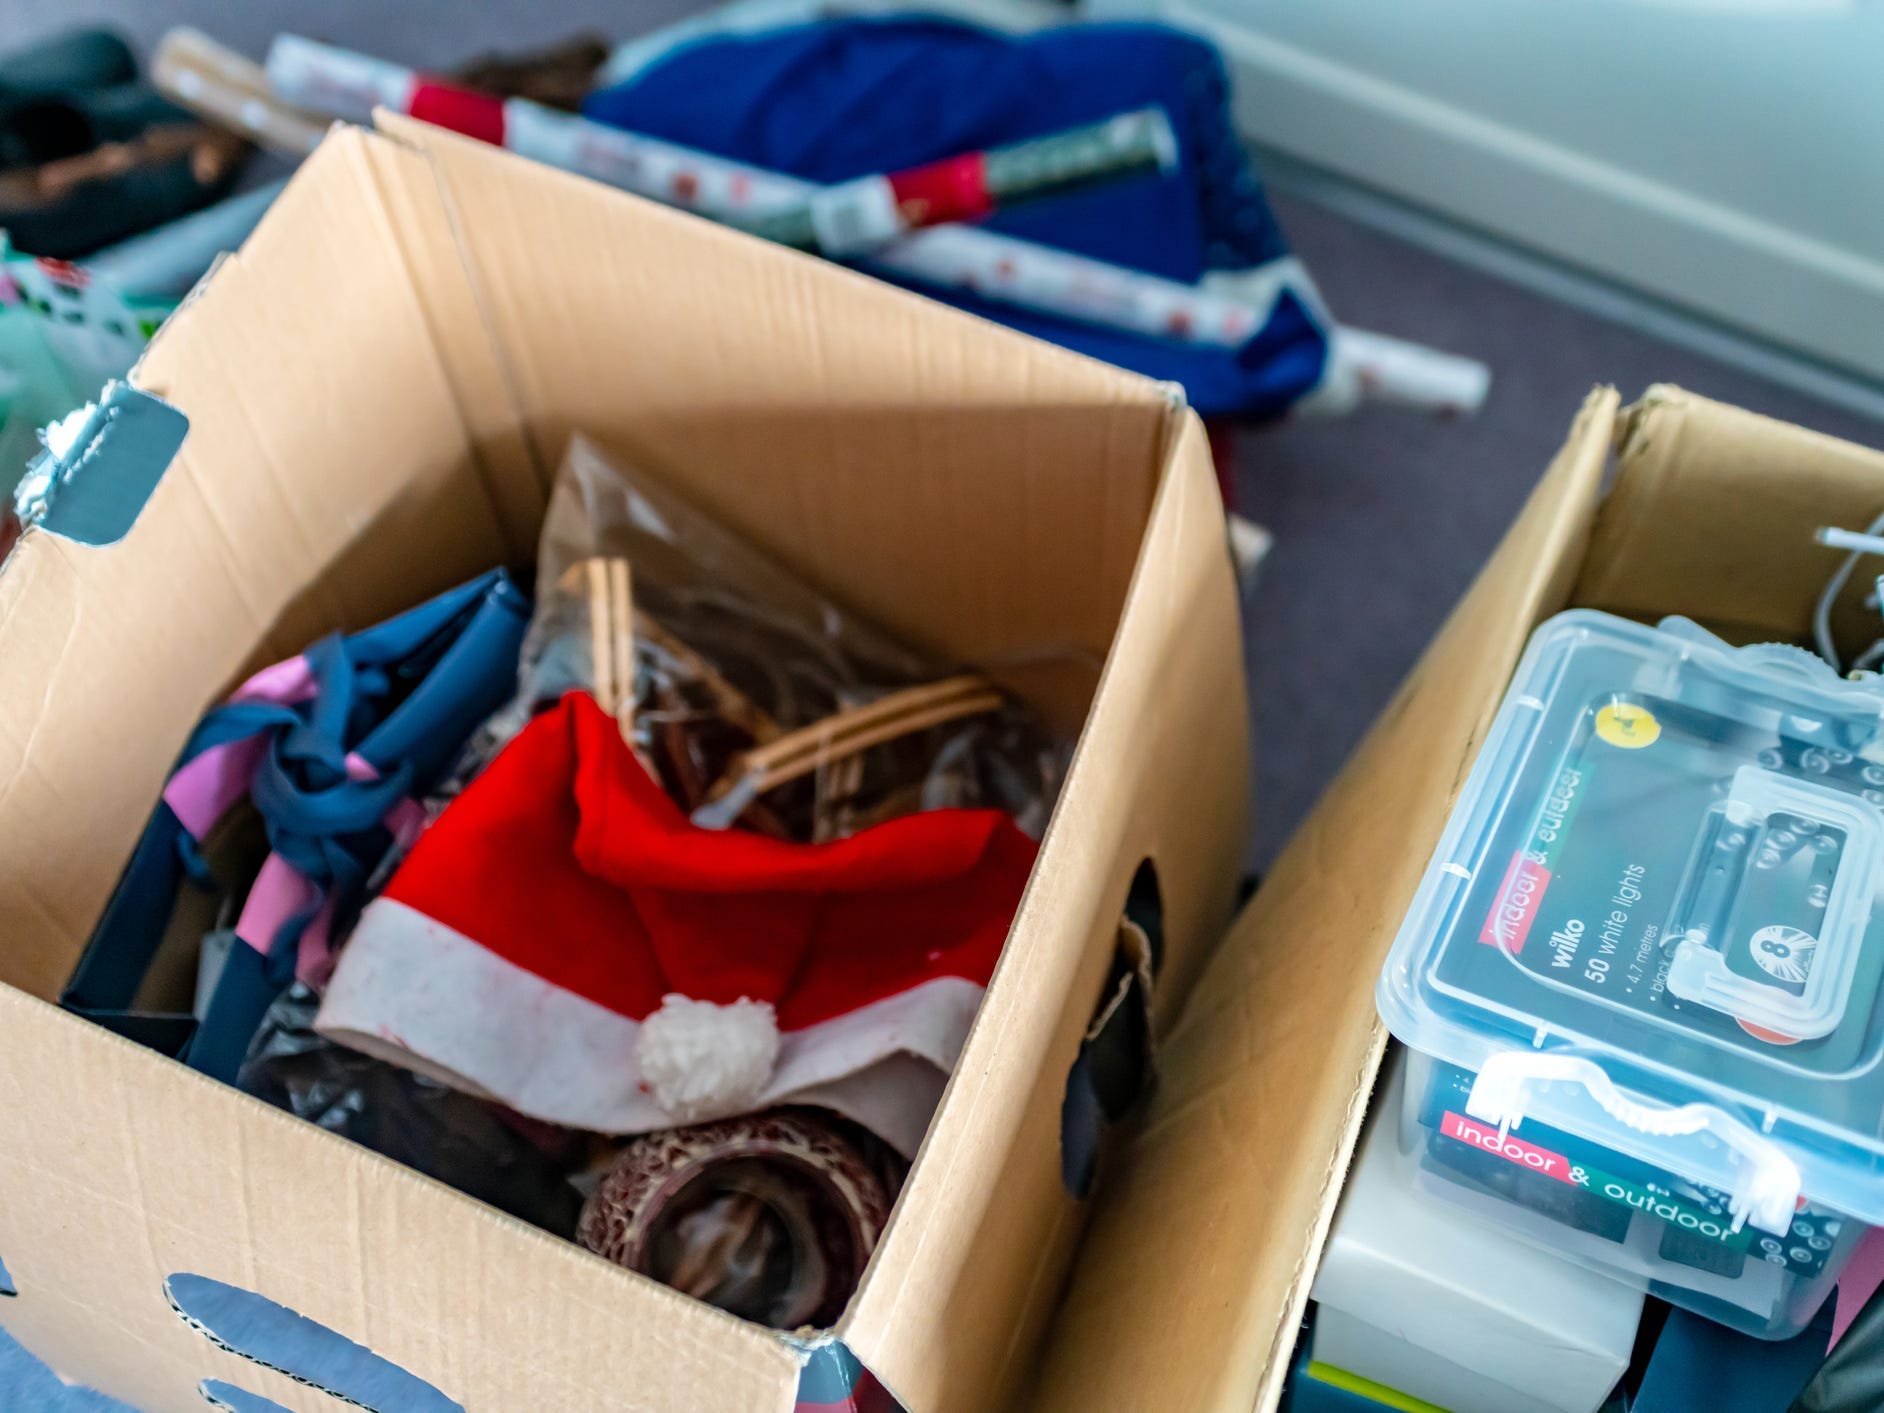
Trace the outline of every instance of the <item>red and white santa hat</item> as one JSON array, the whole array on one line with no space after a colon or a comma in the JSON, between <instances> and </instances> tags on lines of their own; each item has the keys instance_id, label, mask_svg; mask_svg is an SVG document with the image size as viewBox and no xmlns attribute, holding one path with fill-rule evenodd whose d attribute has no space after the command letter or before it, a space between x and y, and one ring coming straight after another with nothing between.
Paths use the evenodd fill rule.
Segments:
<instances>
[{"instance_id":1,"label":"red and white santa hat","mask_svg":"<svg viewBox=\"0 0 1884 1413\"><path fill-rule=\"evenodd\" d=\"M826 844L795 844L737 830L707 831L690 823L623 742L618 726L588 695L573 693L534 721L423 834L382 895L367 907L339 962L315 1024L328 1038L553 1123L618 1134L656 1130L792 1102L823 1105L864 1124L907 1155L918 1145L996 963L1037 849L1000 811L941 810L905 816Z\"/></svg>"}]
</instances>

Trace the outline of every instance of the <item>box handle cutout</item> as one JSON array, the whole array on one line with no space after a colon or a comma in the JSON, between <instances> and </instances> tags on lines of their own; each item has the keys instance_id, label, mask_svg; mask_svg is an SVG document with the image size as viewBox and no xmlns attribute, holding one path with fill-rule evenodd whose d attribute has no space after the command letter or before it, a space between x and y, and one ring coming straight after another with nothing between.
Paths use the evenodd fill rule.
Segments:
<instances>
[{"instance_id":1,"label":"box handle cutout","mask_svg":"<svg viewBox=\"0 0 1884 1413\"><path fill-rule=\"evenodd\" d=\"M17 1288L6 1267L3 1260L0 1260L0 1297L17 1297L18 1293Z\"/></svg>"},{"instance_id":2,"label":"box handle cutout","mask_svg":"<svg viewBox=\"0 0 1884 1413\"><path fill-rule=\"evenodd\" d=\"M1165 953L1165 931L1162 892L1155 865L1148 857L1135 870L1128 892L1124 910L1126 921L1136 925L1145 936L1150 950L1150 969L1154 977L1161 972Z\"/></svg>"},{"instance_id":3,"label":"box handle cutout","mask_svg":"<svg viewBox=\"0 0 1884 1413\"><path fill-rule=\"evenodd\" d=\"M1155 1068L1151 1005L1155 979L1163 954L1163 896L1152 862L1146 859L1135 872L1119 928L1117 948L1104 990L1068 1075L1062 1106L1061 1156L1063 1184L1079 1200L1088 1198L1096 1181L1101 1154L1108 1132L1127 1116L1149 1085Z\"/></svg>"},{"instance_id":4,"label":"box handle cutout","mask_svg":"<svg viewBox=\"0 0 1884 1413\"><path fill-rule=\"evenodd\" d=\"M290 1413L283 1406L270 1399L218 1380L205 1380L199 1386L199 1391L211 1406L232 1413Z\"/></svg>"},{"instance_id":5,"label":"box handle cutout","mask_svg":"<svg viewBox=\"0 0 1884 1413\"><path fill-rule=\"evenodd\" d=\"M164 1290L173 1308L187 1322L224 1350L375 1413L464 1413L463 1406L381 1356L310 1319L254 1293L199 1275L180 1273L167 1278ZM250 1403L229 1405L244 1413L276 1406L234 1389ZM207 1383L201 1390L211 1397Z\"/></svg>"}]
</instances>

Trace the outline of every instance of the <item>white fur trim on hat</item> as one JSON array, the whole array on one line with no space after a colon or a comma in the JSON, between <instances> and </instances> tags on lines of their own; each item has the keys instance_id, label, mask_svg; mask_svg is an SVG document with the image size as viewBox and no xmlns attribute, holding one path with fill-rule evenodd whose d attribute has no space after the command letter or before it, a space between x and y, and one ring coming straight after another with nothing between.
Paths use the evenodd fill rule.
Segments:
<instances>
[{"instance_id":1,"label":"white fur trim on hat","mask_svg":"<svg viewBox=\"0 0 1884 1413\"><path fill-rule=\"evenodd\" d=\"M641 1021L544 980L406 904L381 897L369 905L346 947L316 1022L316 1031L340 1044L556 1125L613 1134L645 1133L675 1127L675 1120L657 1104L637 1059ZM756 1107L803 1104L831 1109L877 1133L905 1157L912 1159L982 999L982 987L960 977L940 977L851 1011L782 1033L777 1065Z\"/></svg>"},{"instance_id":2,"label":"white fur trim on hat","mask_svg":"<svg viewBox=\"0 0 1884 1413\"><path fill-rule=\"evenodd\" d=\"M681 1124L752 1111L769 1083L780 1051L780 1034L772 1005L744 998L727 1005L698 1001L679 994L667 994L660 1008L643 1020L637 1040L637 1059L641 1075L659 1106Z\"/></svg>"}]
</instances>

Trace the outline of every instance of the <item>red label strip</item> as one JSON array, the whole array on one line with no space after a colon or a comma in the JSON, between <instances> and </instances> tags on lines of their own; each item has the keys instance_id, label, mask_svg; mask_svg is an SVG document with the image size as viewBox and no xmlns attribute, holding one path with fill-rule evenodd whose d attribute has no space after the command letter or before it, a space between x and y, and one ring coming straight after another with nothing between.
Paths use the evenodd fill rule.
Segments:
<instances>
[{"instance_id":1,"label":"red label strip","mask_svg":"<svg viewBox=\"0 0 1884 1413\"><path fill-rule=\"evenodd\" d=\"M1498 891L1493 907L1481 930L1479 942L1497 947L1515 956L1521 952L1552 876L1549 870L1529 859L1521 852L1515 853Z\"/></svg>"}]
</instances>

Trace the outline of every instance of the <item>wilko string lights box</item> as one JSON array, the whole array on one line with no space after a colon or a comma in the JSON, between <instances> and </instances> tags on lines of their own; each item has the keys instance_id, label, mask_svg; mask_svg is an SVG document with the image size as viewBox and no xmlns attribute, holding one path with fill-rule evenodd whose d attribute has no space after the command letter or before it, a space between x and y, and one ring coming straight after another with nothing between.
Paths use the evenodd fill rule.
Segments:
<instances>
[{"instance_id":1,"label":"wilko string lights box","mask_svg":"<svg viewBox=\"0 0 1884 1413\"><path fill-rule=\"evenodd\" d=\"M1884 1007L1879 1006L1884 947L1884 684L1843 680L1811 654L1783 644L1734 648L1683 618L1652 627L1598 612L1571 611L1546 622L1532 639L1396 941L1378 995L1387 1023L1416 1053L1404 1109L1405 1141L1421 1144L1423 1177L1495 1218L1667 1299L1759 1336L1787 1337L1811 1320L1868 1224L1884 1223Z\"/></svg>"}]
</instances>

